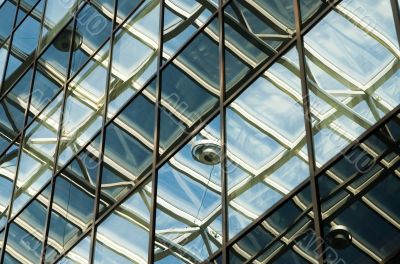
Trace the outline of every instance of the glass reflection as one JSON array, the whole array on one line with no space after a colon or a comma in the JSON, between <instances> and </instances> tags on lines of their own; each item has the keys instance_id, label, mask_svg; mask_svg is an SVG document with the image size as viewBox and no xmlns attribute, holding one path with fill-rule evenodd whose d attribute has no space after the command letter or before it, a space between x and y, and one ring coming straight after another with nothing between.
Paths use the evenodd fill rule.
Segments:
<instances>
[{"instance_id":1,"label":"glass reflection","mask_svg":"<svg viewBox=\"0 0 400 264\"><path fill-rule=\"evenodd\" d=\"M217 11L217 5L210 0L202 1L190 1L174 0L172 1L166 1L164 7L164 23L163 36L164 40L163 47L163 62L171 58L183 44L191 38L199 28L203 26L213 13Z\"/></svg>"},{"instance_id":2,"label":"glass reflection","mask_svg":"<svg viewBox=\"0 0 400 264\"><path fill-rule=\"evenodd\" d=\"M68 252L65 257L64 257L59 261L56 263L61 264L85 264L89 263L89 256L91 239L90 234L83 239Z\"/></svg>"},{"instance_id":3,"label":"glass reflection","mask_svg":"<svg viewBox=\"0 0 400 264\"><path fill-rule=\"evenodd\" d=\"M187 261L198 263L206 259L221 247L222 241L221 196L220 133L220 119L217 117L164 165L158 171L158 181L156 223L156 241L154 249L155 262L160 263L166 262L183 263Z\"/></svg>"},{"instance_id":4,"label":"glass reflection","mask_svg":"<svg viewBox=\"0 0 400 264\"><path fill-rule=\"evenodd\" d=\"M7 89L3 88L3 77L6 66L6 61L8 50L9 45L9 41L3 44L5 45L0 46L0 78L1 82L0 84L3 91Z\"/></svg>"},{"instance_id":5,"label":"glass reflection","mask_svg":"<svg viewBox=\"0 0 400 264\"><path fill-rule=\"evenodd\" d=\"M397 117L388 122L382 129L375 129L371 135L336 162L319 178L320 186L320 195L324 224L324 232L327 245L336 250L337 254L336 258L340 258L347 263L380 263L396 251L400 240L400 232L398 231L400 216L397 209L400 203L396 194L399 190L400 184L398 177L399 161L398 156L400 139L398 135L399 121ZM327 239L335 228L343 228L347 229L352 238L347 245L337 249L334 244ZM330 257L334 257L331 253Z\"/></svg>"},{"instance_id":6,"label":"glass reflection","mask_svg":"<svg viewBox=\"0 0 400 264\"><path fill-rule=\"evenodd\" d=\"M113 117L116 113L131 97L135 95L137 91L143 87L156 72L157 53L158 47L159 23L159 0L151 0L143 3L132 15L127 21L115 34L115 40L113 50L113 56L111 72L112 76L110 87L109 111L107 115L109 118Z\"/></svg>"},{"instance_id":7,"label":"glass reflection","mask_svg":"<svg viewBox=\"0 0 400 264\"><path fill-rule=\"evenodd\" d=\"M140 94L136 95L135 99L107 126L102 175L101 191L102 199L107 207L111 205L118 200L135 185L137 181L145 175L150 169L152 162L154 135L155 99L154 95L151 91L155 88L155 82L153 82Z\"/></svg>"},{"instance_id":8,"label":"glass reflection","mask_svg":"<svg viewBox=\"0 0 400 264\"><path fill-rule=\"evenodd\" d=\"M11 49L10 58L7 67L7 71L4 78L9 78L25 60L33 60L27 58L34 56L38 43L41 26L41 17L37 18L29 14L18 27L14 33ZM39 14L43 13L44 1L42 0L35 8L32 12Z\"/></svg>"},{"instance_id":9,"label":"glass reflection","mask_svg":"<svg viewBox=\"0 0 400 264\"><path fill-rule=\"evenodd\" d=\"M140 6L140 4L142 4L140 0L118 0L117 13L117 23L119 24L134 10Z\"/></svg>"},{"instance_id":10,"label":"glass reflection","mask_svg":"<svg viewBox=\"0 0 400 264\"><path fill-rule=\"evenodd\" d=\"M399 81L400 72L398 68L399 56L399 47L395 36L394 23L389 0L382 1L343 1L307 34L304 39L305 43L308 86L311 91L311 105L314 122L313 130L316 156L318 166L322 165L386 114L400 103L400 97L396 91Z\"/></svg>"},{"instance_id":11,"label":"glass reflection","mask_svg":"<svg viewBox=\"0 0 400 264\"><path fill-rule=\"evenodd\" d=\"M7 221L8 213L9 215L10 204L12 197L13 186L15 179L16 168L18 156L18 145L12 145L2 156L0 160L0 231L5 227Z\"/></svg>"},{"instance_id":12,"label":"glass reflection","mask_svg":"<svg viewBox=\"0 0 400 264\"><path fill-rule=\"evenodd\" d=\"M77 15L76 22L76 26L73 38L74 38L73 44L71 68L71 75L75 74L81 67L96 51L111 35L112 29L112 17L113 9L109 9L114 6L114 1L106 0L98 0L84 6ZM102 62L102 59L108 55L108 48L102 48L95 59ZM107 67L106 60L103 65Z\"/></svg>"},{"instance_id":13,"label":"glass reflection","mask_svg":"<svg viewBox=\"0 0 400 264\"><path fill-rule=\"evenodd\" d=\"M162 72L161 124L160 133L163 137L160 141L160 154L169 149L173 143L190 131L194 125L205 115L217 106L218 102L220 88L219 88L218 35L218 20L214 19L207 28L194 39L177 58L172 61Z\"/></svg>"},{"instance_id":14,"label":"glass reflection","mask_svg":"<svg viewBox=\"0 0 400 264\"><path fill-rule=\"evenodd\" d=\"M1 101L0 104L0 120L2 133L3 133L13 140L17 136L24 126L26 109L28 108L28 99L30 88L31 81L32 77L32 71L30 68L17 82ZM4 149L0 148L0 152Z\"/></svg>"},{"instance_id":15,"label":"glass reflection","mask_svg":"<svg viewBox=\"0 0 400 264\"><path fill-rule=\"evenodd\" d=\"M240 85L245 77L253 74L254 69L271 56L277 53L280 49L285 44L295 36L294 25L294 20L293 1L265 1L263 0L253 1L233 0L224 8L225 30L225 40L226 88L229 93L233 92L232 88ZM315 13L322 1L300 1L303 12L303 20L305 21Z\"/></svg>"},{"instance_id":16,"label":"glass reflection","mask_svg":"<svg viewBox=\"0 0 400 264\"><path fill-rule=\"evenodd\" d=\"M49 236L48 244L55 250L46 252L45 263L52 263L63 251L76 242L77 238L90 227L93 220L96 182L98 173L99 165L98 158L99 154L100 136L99 136L65 168L55 180L55 186L51 214L49 232Z\"/></svg>"},{"instance_id":17,"label":"glass reflection","mask_svg":"<svg viewBox=\"0 0 400 264\"><path fill-rule=\"evenodd\" d=\"M308 161L306 146L304 118L300 85L300 80L298 76L298 56L296 50L292 49L249 87L227 108L227 158L231 162L228 172L229 228L229 236L233 236L281 199L309 176Z\"/></svg>"},{"instance_id":18,"label":"glass reflection","mask_svg":"<svg viewBox=\"0 0 400 264\"><path fill-rule=\"evenodd\" d=\"M12 211L13 215L19 211L33 195L37 193L51 177L54 164L54 158L57 141L57 134L61 109L62 97L60 94L31 124L27 129L23 141L21 155L19 161L19 170L17 176L16 188L14 198L14 203Z\"/></svg>"},{"instance_id":19,"label":"glass reflection","mask_svg":"<svg viewBox=\"0 0 400 264\"><path fill-rule=\"evenodd\" d=\"M13 23L15 15L17 10L15 1L10 0L5 0L0 3L0 18L2 22L0 28L0 47L4 42L4 40L6 40L14 26Z\"/></svg>"},{"instance_id":20,"label":"glass reflection","mask_svg":"<svg viewBox=\"0 0 400 264\"><path fill-rule=\"evenodd\" d=\"M66 1L46 1L45 13L43 18L44 22L43 24L44 26L41 38L40 49L42 49L48 44L49 44L65 25L69 22L73 15L76 9L79 2L82 3L85 1L75 0L70 0Z\"/></svg>"},{"instance_id":21,"label":"glass reflection","mask_svg":"<svg viewBox=\"0 0 400 264\"><path fill-rule=\"evenodd\" d=\"M39 263L42 247L47 208L49 201L50 187L48 187L34 199L10 225L6 247L4 263L22 263L26 262L35 263ZM47 251L52 251L53 247L48 247Z\"/></svg>"},{"instance_id":22,"label":"glass reflection","mask_svg":"<svg viewBox=\"0 0 400 264\"><path fill-rule=\"evenodd\" d=\"M95 134L99 132L103 123L104 109L106 96L107 76L107 69L109 61L109 44L107 43L95 56L77 75L70 83L67 92L66 101L64 107L64 115L62 127L62 133L63 143L60 147L58 165L61 166L64 164L82 148Z\"/></svg>"},{"instance_id":23,"label":"glass reflection","mask_svg":"<svg viewBox=\"0 0 400 264\"><path fill-rule=\"evenodd\" d=\"M147 263L150 216L151 192L151 182L141 186L124 202L114 211L97 227L97 231L95 249L94 263L98 264L107 263Z\"/></svg>"}]
</instances>

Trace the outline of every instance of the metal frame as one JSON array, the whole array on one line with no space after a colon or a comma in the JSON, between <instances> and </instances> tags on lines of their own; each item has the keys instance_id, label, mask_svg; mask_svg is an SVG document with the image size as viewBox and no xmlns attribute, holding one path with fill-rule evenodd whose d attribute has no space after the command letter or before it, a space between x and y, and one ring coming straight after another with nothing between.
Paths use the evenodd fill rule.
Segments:
<instances>
[{"instance_id":1,"label":"metal frame","mask_svg":"<svg viewBox=\"0 0 400 264\"><path fill-rule=\"evenodd\" d=\"M96 236L97 232L96 226L94 224L98 216L99 212L99 205L101 197L101 190L103 166L104 152L106 140L106 131L105 124L107 120L107 116L109 99L109 93L110 89L113 53L113 49L115 40L115 34L114 30L116 27L117 14L118 6L118 0L114 0L114 16L112 22L112 28L110 40L109 62L108 67L106 85L105 101L102 125L101 132L100 153L98 159L98 163L97 178L94 203L93 218L91 237L91 245L89 255L89 262L93 263L95 255Z\"/></svg>"},{"instance_id":2,"label":"metal frame","mask_svg":"<svg viewBox=\"0 0 400 264\"><path fill-rule=\"evenodd\" d=\"M158 40L159 47L158 51L157 64L156 81L157 79L156 88L155 109L154 128L153 159L151 172L152 186L150 214L149 242L148 245L148 262L153 264L155 256L154 247L156 240L156 229L157 207L158 174L157 165L160 156L159 151L160 131L161 121L160 123L161 115L161 99L162 95L161 91L162 81L162 74L161 69L163 61L164 31L165 0L159 0L160 11L159 32Z\"/></svg>"},{"instance_id":3,"label":"metal frame","mask_svg":"<svg viewBox=\"0 0 400 264\"><path fill-rule=\"evenodd\" d=\"M113 29L110 37L106 39L81 68L85 66L106 43L110 42L110 56L107 75L106 101L101 131L97 132L59 171L57 161L59 154L61 133L66 99L68 94L68 85L78 73L67 77L64 85L62 111L59 124L57 145L52 178L15 216L11 217L11 208L9 212L8 221L4 230L6 234L5 243L7 238L8 228L14 219L50 184L51 190L45 228L41 262L44 263L44 259L51 218L52 202L54 194L55 179L72 161L76 157L101 134L99 161L103 164L106 128L152 81L157 80L155 107L156 107L155 118L153 161L151 171L141 177L134 188L124 195L119 201L108 208L104 214L98 215L101 191L102 165L98 170L93 221L92 225L89 229L82 233L79 239L57 258L57 261L62 257L87 234L91 234L90 263L94 258L94 250L96 239L96 227L117 207L151 178L152 182L152 201L150 227L149 251L148 260L151 264L154 260L153 246L155 241L155 231L157 204L157 171L164 164L195 135L220 113L221 120L221 141L223 158L221 164L222 178L222 191L223 239L222 248L213 254L209 259L222 255L223 263L229 263L228 250L232 245L246 235L251 228L260 223L286 201L301 191L311 180L312 192L315 231L319 239L323 237L322 226L321 207L318 194L319 190L317 178L356 144L376 130L383 126L384 122L399 112L399 106L364 132L362 136L318 170L316 166L312 135L311 116L309 93L303 36L341 1L335 1L327 6L312 18L307 24L302 26L299 0L294 0L294 10L296 21L296 36L289 41L278 53L267 59L253 71L251 76L241 84L239 88L232 94L226 94L225 69L224 8L233 1L219 1L218 11L211 15L209 19L196 32L167 62L162 63L163 52L164 0L160 0L160 23L159 46L157 64L157 71L136 94L125 103L113 118L107 121L107 109L111 78L111 67L116 31L123 26L123 22L116 27L118 0L114 1ZM235 237L228 239L228 211L226 159L227 155L226 144L226 107L235 99L257 78L286 52L296 44L298 50L300 66L306 136L310 174L310 179L302 183ZM214 108L207 114L205 119L195 124L188 134L181 138L180 142L173 145L169 151L160 156L159 151L161 90L162 70L168 66L217 16L219 21L219 30L220 94L218 108ZM21 154L26 130L33 121L28 125L29 102L25 115L24 127L18 135L5 150L3 154L17 141L21 140L18 158ZM37 50L33 65L33 74L30 88L32 91L38 58L47 49ZM398 1L391 0L393 12L394 18L399 18ZM323 256L324 250L322 242L319 248L320 256L319 263L323 263ZM400 19L395 20L396 31L400 40ZM70 72L72 52L70 52L67 72ZM74 27L76 27L76 17L79 11L74 14ZM3 247L1 254L1 260L4 256L5 247ZM0 99L3 101L9 90ZM8 57L12 46L10 41ZM131 16L129 14L124 22ZM60 90L53 99L61 92ZM43 17L41 27L43 28ZM18 28L14 27L13 32ZM130 13L135 13L136 9Z\"/></svg>"},{"instance_id":4,"label":"metal frame","mask_svg":"<svg viewBox=\"0 0 400 264\"><path fill-rule=\"evenodd\" d=\"M299 0L294 0L293 3L295 16L297 48L299 56L299 60L301 83L303 102L304 118L306 137L309 168L311 188L311 192L313 207L314 221L314 225L316 236L316 246L318 254L317 258L320 264L324 263L325 246L323 242L323 230L320 201L319 196L319 185L316 176L316 162L315 158L312 122L312 118L308 85L308 74L306 70L306 59L303 38L301 34L300 34L302 26L302 19L300 7L301 7Z\"/></svg>"},{"instance_id":5,"label":"metal frame","mask_svg":"<svg viewBox=\"0 0 400 264\"><path fill-rule=\"evenodd\" d=\"M228 186L227 163L227 149L226 126L226 109L224 106L226 99L226 89L225 50L225 11L223 5L225 0L219 0L218 18L219 26L219 63L220 89L219 107L220 117L220 127L221 163L221 193L222 215L222 263L229 263L229 253L226 245L229 239L229 213L228 215L229 201L227 196Z\"/></svg>"}]
</instances>

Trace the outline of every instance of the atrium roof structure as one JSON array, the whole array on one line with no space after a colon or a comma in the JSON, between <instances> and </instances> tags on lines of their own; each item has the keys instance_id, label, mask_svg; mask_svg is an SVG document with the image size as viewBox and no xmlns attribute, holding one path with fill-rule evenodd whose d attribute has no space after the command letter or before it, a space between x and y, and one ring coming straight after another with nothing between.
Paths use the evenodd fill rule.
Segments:
<instances>
[{"instance_id":1,"label":"atrium roof structure","mask_svg":"<svg viewBox=\"0 0 400 264\"><path fill-rule=\"evenodd\" d=\"M287 264L400 263L400 58L400 0L24 0L0 0L0 263L266 263Z\"/></svg>"}]
</instances>

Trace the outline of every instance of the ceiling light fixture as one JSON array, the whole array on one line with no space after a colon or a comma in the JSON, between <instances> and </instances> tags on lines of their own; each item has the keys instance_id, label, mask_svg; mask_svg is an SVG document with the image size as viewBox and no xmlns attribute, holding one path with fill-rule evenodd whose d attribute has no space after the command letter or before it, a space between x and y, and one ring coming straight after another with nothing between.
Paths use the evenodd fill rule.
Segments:
<instances>
[{"instance_id":1,"label":"ceiling light fixture","mask_svg":"<svg viewBox=\"0 0 400 264\"><path fill-rule=\"evenodd\" d=\"M72 51L76 51L81 45L83 41L82 35L78 33L80 32L75 31L75 37L73 30L66 28L61 32L55 40L53 44L56 49L62 52L68 52L70 48L70 41L74 35L74 40L72 44Z\"/></svg>"},{"instance_id":2,"label":"ceiling light fixture","mask_svg":"<svg viewBox=\"0 0 400 264\"><path fill-rule=\"evenodd\" d=\"M327 242L332 248L340 250L350 246L350 245L352 241L352 237L347 227L342 225L332 226L326 237L327 241Z\"/></svg>"},{"instance_id":3,"label":"ceiling light fixture","mask_svg":"<svg viewBox=\"0 0 400 264\"><path fill-rule=\"evenodd\" d=\"M192 151L192 155L194 159L201 163L209 165L215 165L219 163L220 162L220 158L221 148L219 144L211 140L205 139L201 139L203 140L196 141L193 146Z\"/></svg>"}]
</instances>

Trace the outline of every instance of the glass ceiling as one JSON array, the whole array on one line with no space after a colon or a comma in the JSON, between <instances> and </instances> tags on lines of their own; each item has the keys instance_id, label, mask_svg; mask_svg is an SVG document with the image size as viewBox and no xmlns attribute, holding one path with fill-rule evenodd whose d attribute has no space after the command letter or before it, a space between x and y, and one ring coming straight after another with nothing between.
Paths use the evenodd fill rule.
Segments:
<instances>
[{"instance_id":1,"label":"glass ceiling","mask_svg":"<svg viewBox=\"0 0 400 264\"><path fill-rule=\"evenodd\" d=\"M22 0L0 0L0 263L13 263L323 263L396 263L400 250L399 170L400 110L400 35L399 0L342 0L330 1L308 0ZM345 249L332 248L328 238L332 228L344 225L353 238ZM326 252L319 255L318 242Z\"/></svg>"}]
</instances>

